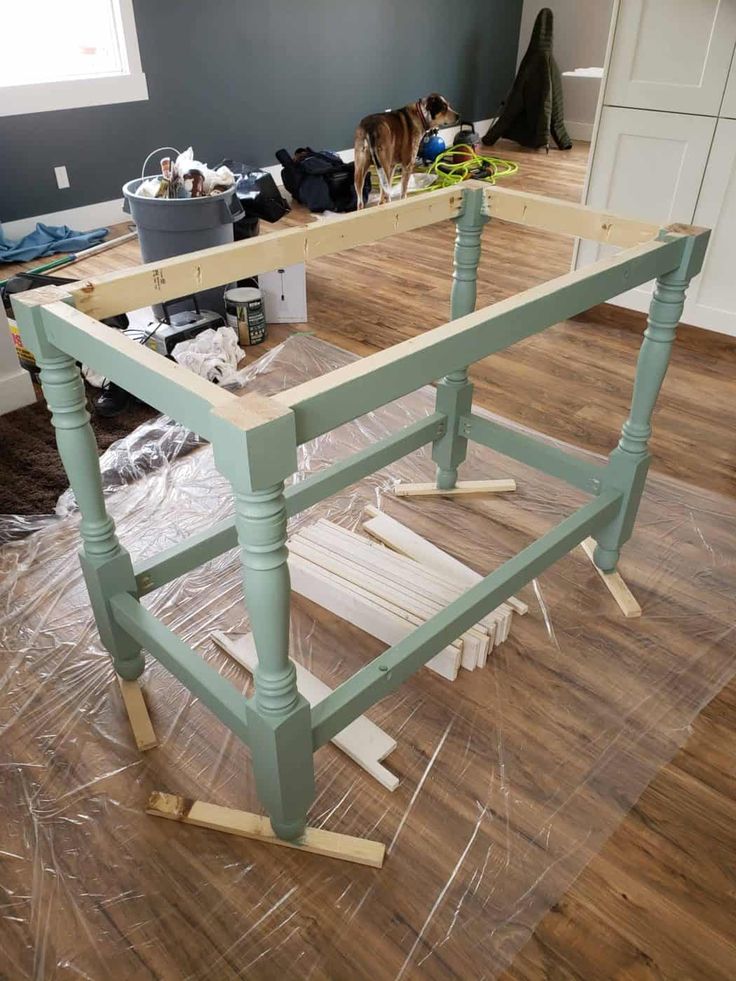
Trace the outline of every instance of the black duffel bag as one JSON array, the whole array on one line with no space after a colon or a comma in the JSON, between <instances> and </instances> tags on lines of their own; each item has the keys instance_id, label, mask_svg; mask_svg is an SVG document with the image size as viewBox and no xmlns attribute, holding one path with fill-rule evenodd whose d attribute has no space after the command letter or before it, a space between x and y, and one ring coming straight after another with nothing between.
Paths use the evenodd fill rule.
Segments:
<instances>
[{"instance_id":1,"label":"black duffel bag","mask_svg":"<svg viewBox=\"0 0 736 981\"><path fill-rule=\"evenodd\" d=\"M344 163L339 156L329 151L315 151L308 147L297 149L293 158L284 148L276 153L276 158L282 165L281 177L283 185L295 199L313 212L320 213L326 211L347 212L356 210L357 202L354 186L354 163ZM363 190L363 202L367 201L370 190L370 175L366 174Z\"/></svg>"}]
</instances>

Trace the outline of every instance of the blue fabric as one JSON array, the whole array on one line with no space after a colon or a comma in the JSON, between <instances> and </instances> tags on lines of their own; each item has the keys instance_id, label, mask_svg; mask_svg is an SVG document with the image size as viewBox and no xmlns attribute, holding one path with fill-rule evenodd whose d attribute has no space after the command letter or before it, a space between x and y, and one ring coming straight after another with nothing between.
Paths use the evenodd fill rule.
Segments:
<instances>
[{"instance_id":1,"label":"blue fabric","mask_svg":"<svg viewBox=\"0 0 736 981\"><path fill-rule=\"evenodd\" d=\"M0 262L21 262L56 253L77 252L101 243L108 234L108 228L100 228L87 232L77 232L66 226L48 226L37 222L36 229L16 243L7 242L0 227Z\"/></svg>"}]
</instances>

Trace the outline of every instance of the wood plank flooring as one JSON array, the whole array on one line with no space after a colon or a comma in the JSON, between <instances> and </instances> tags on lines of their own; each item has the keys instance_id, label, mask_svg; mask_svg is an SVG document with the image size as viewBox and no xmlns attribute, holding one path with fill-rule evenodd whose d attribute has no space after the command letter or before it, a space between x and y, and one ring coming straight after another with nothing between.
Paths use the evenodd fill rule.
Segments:
<instances>
[{"instance_id":1,"label":"wood plank flooring","mask_svg":"<svg viewBox=\"0 0 736 981\"><path fill-rule=\"evenodd\" d=\"M701 713L684 748L656 777L606 845L544 919L507 974L508 979L617 978L733 978L736 972L736 683L730 683ZM610 450L627 409L643 318L607 305L553 328L473 367L478 404L557 437L603 453ZM300 327L363 356L443 322L447 317L453 233L448 224L422 230L345 254L311 262L308 273L309 324ZM736 340L690 328L681 328L654 422L654 469L706 489L733 496L736 441L733 412L736 401ZM489 303L568 270L572 243L559 237L494 223L486 230L479 279L478 305ZM579 200L588 148L580 143L569 153L528 153L501 142L494 152L519 160L522 169L507 185L575 200ZM134 246L125 245L75 268L80 274L94 274L138 261ZM293 328L271 328L269 347L286 336ZM289 221L309 220L303 213L294 212ZM263 353L251 348L249 358Z\"/></svg>"}]
</instances>

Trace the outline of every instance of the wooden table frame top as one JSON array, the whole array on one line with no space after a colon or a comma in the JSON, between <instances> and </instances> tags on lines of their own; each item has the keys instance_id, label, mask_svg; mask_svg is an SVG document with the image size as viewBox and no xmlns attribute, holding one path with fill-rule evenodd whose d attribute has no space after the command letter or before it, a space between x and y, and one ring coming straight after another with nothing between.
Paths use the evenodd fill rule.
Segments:
<instances>
[{"instance_id":1,"label":"wooden table frame top","mask_svg":"<svg viewBox=\"0 0 736 981\"><path fill-rule=\"evenodd\" d=\"M250 747L257 791L277 835L287 841L301 838L314 794L313 752L513 593L589 536L596 540L595 563L604 572L614 571L621 548L631 535L648 467L652 412L664 377L689 280L700 271L710 232L685 226L658 226L535 195L471 182L329 220L114 273L63 288L42 288L13 298L22 340L36 356L60 454L81 511L81 561L99 633L121 679L135 680L144 672L144 649L154 656ZM592 496L585 505L502 565L410 635L365 666L312 709L297 690L295 669L288 652L290 589L286 540L286 519L431 442L439 489L453 488L470 439L570 483ZM457 222L450 322L274 396L234 396L100 323L100 319L449 219ZM582 461L551 445L474 414L467 366L520 340L654 278L656 283L637 367L630 415L605 466ZM120 543L104 502L97 454L77 361L81 361L211 441L216 466L232 484L236 516L137 564ZM239 543L241 548L245 597L258 655L255 695L248 700L140 603L141 597ZM476 277L483 227L490 218L621 246L618 254L476 311ZM286 488L285 481L297 471L297 446L438 379L435 411L364 450Z\"/></svg>"}]
</instances>

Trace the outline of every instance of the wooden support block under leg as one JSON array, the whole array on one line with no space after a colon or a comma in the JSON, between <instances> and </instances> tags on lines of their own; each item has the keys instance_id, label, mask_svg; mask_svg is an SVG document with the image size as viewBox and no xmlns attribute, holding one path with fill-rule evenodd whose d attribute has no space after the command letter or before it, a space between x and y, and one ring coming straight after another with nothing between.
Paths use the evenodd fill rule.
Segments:
<instances>
[{"instance_id":1,"label":"wooden support block under leg","mask_svg":"<svg viewBox=\"0 0 736 981\"><path fill-rule=\"evenodd\" d=\"M127 714L137 747L142 752L156 747L158 743L145 702L143 692L138 681L130 681L123 679L116 675Z\"/></svg>"},{"instance_id":2,"label":"wooden support block under leg","mask_svg":"<svg viewBox=\"0 0 736 981\"><path fill-rule=\"evenodd\" d=\"M618 572L605 573L594 563L594 554L596 543L593 538L588 538L581 543L581 547L588 557L626 618L633 618L641 616L642 610L626 583Z\"/></svg>"},{"instance_id":3,"label":"wooden support block under leg","mask_svg":"<svg viewBox=\"0 0 736 981\"><path fill-rule=\"evenodd\" d=\"M449 489L440 489L433 483L399 483L393 489L394 494L399 497L422 496L459 496L511 492L517 489L515 479L492 479L484 480L458 481L454 487Z\"/></svg>"},{"instance_id":4,"label":"wooden support block under leg","mask_svg":"<svg viewBox=\"0 0 736 981\"><path fill-rule=\"evenodd\" d=\"M385 847L383 843L328 831L318 828L307 827L301 839L290 841L280 839L273 830L268 817L200 801L194 801L177 795L153 791L149 798L146 811L149 815L299 850L377 868L383 867Z\"/></svg>"}]
</instances>

